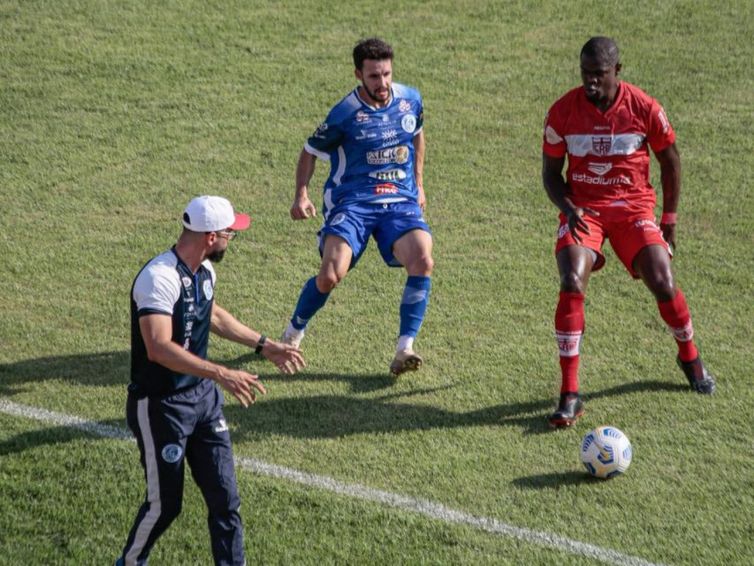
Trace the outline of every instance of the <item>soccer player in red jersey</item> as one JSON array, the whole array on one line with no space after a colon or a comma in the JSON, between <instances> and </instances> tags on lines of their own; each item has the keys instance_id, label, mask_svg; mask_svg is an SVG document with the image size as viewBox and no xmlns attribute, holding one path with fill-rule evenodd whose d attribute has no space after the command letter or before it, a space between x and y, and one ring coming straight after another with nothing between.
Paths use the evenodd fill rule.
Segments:
<instances>
[{"instance_id":1,"label":"soccer player in red jersey","mask_svg":"<svg viewBox=\"0 0 754 566\"><path fill-rule=\"evenodd\" d=\"M619 80L620 65L618 47L611 38L593 37L581 48L580 63L583 85L568 92L551 107L545 121L543 147L543 183L549 197L561 212L555 252L560 278L560 294L555 316L555 327L560 356L562 379L559 405L548 421L555 427L571 426L584 412L578 381L579 350L584 329L584 298L590 274L603 266L605 261L601 248L607 237L618 257L633 277L641 279L656 298L661 316L672 332L678 345L678 363L694 390L705 395L715 391L715 378L705 369L693 339L694 333L687 301L675 282L670 261L675 243L676 211L679 203L681 171L679 154L675 144L675 133L659 103L635 86ZM658 228L654 217L655 192L649 181L650 147L660 164L664 211ZM567 154L568 160L566 179L562 174Z\"/></svg>"}]
</instances>

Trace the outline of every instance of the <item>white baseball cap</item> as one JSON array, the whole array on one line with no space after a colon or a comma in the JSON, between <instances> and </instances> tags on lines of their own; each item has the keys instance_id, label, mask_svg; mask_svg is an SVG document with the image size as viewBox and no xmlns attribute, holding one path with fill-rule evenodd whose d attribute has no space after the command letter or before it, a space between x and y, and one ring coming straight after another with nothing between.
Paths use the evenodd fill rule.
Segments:
<instances>
[{"instance_id":1,"label":"white baseball cap","mask_svg":"<svg viewBox=\"0 0 754 566\"><path fill-rule=\"evenodd\" d=\"M212 232L230 229L237 231L247 230L251 220L248 214L235 213L231 204L226 198L215 196L201 196L193 199L186 208L183 214L183 225L188 229L195 232Z\"/></svg>"}]
</instances>

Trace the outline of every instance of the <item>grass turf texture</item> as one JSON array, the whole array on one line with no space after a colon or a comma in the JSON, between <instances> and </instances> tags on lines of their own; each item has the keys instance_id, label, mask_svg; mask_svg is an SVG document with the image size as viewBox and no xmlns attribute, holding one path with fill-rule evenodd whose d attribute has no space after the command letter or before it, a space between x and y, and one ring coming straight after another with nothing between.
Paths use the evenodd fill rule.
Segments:
<instances>
[{"instance_id":1,"label":"grass turf texture","mask_svg":"<svg viewBox=\"0 0 754 566\"><path fill-rule=\"evenodd\" d=\"M754 552L750 509L754 503L752 314L754 206L750 193L753 81L748 71L754 10L749 2L525 3L332 4L326 11L309 3L0 2L0 199L0 247L7 275L0 301L0 397L121 426L128 371L128 289L142 263L174 242L181 208L197 193L223 194L255 218L251 231L236 239L219 270L218 302L252 326L272 335L282 331L303 283L316 269L315 222L293 223L288 217L296 158L304 140L354 83L349 50L361 36L382 35L396 47L395 79L421 88L425 101L428 148L425 178L437 265L428 315L417 345L427 364L394 385L387 377L405 274L385 268L373 246L318 315L304 344L309 368L296 378L281 377L238 345L212 341L212 358L261 373L271 392L249 411L230 401L227 411L237 454L416 497L664 563L747 563ZM574 431L550 433L545 425L559 382L552 324L558 282L552 252L557 217L540 184L540 143L543 114L557 97L578 83L578 49L596 33L614 36L622 48L623 77L660 99L676 129L684 173L675 273L690 303L702 353L719 380L718 395L708 400L690 392L674 362L675 348L646 289L630 279L613 254L588 289L582 379L588 411ZM135 447L1 416L0 563L107 563L122 545L143 492ZM584 559L267 478L240 473L250 560L271 562L584 563ZM630 436L636 455L627 475L612 482L592 482L579 470L578 447L582 433L599 424L613 424ZM203 504L192 486L180 521L159 541L154 561L207 563L209 555ZM321 162L311 188L315 203L327 168Z\"/></svg>"}]
</instances>

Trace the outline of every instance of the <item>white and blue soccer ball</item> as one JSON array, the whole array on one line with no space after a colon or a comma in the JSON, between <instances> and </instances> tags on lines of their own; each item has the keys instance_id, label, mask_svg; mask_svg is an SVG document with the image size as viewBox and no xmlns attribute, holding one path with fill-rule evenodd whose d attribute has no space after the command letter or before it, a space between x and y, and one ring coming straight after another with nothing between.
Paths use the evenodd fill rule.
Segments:
<instances>
[{"instance_id":1,"label":"white and blue soccer ball","mask_svg":"<svg viewBox=\"0 0 754 566\"><path fill-rule=\"evenodd\" d=\"M628 469L632 459L632 447L630 441L622 431L612 426L601 426L587 433L582 440L580 452L581 460L587 471L593 476L605 479L614 477L623 473Z\"/></svg>"}]
</instances>

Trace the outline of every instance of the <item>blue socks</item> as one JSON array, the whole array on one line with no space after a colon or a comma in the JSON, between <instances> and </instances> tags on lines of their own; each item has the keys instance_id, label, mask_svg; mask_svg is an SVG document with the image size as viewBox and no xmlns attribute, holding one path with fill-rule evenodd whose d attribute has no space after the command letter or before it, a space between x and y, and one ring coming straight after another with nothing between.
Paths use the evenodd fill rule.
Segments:
<instances>
[{"instance_id":1,"label":"blue socks","mask_svg":"<svg viewBox=\"0 0 754 566\"><path fill-rule=\"evenodd\" d=\"M408 276L400 307L400 327L399 336L405 336L416 337L421 327L427 307L431 286L431 278L424 276Z\"/></svg>"},{"instance_id":2,"label":"blue socks","mask_svg":"<svg viewBox=\"0 0 754 566\"><path fill-rule=\"evenodd\" d=\"M297 304L291 320L291 325L298 330L304 330L309 321L326 302L330 293L321 293L316 286L316 277L312 277L304 284Z\"/></svg>"}]
</instances>

